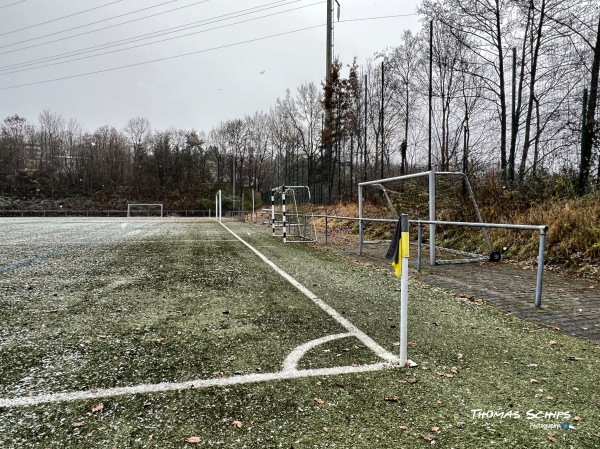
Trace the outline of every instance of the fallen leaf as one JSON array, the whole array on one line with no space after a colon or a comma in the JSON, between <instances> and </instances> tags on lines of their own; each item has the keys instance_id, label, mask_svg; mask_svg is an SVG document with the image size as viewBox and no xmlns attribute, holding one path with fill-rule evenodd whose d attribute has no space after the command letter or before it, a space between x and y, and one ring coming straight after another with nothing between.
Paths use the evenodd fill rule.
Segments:
<instances>
[{"instance_id":1,"label":"fallen leaf","mask_svg":"<svg viewBox=\"0 0 600 449\"><path fill-rule=\"evenodd\" d=\"M93 404L91 411L92 413L96 413L103 410L103 403L98 403L94 405Z\"/></svg>"},{"instance_id":2,"label":"fallen leaf","mask_svg":"<svg viewBox=\"0 0 600 449\"><path fill-rule=\"evenodd\" d=\"M436 404L441 405L442 403L442 401L440 400L436 400Z\"/></svg>"},{"instance_id":3,"label":"fallen leaf","mask_svg":"<svg viewBox=\"0 0 600 449\"><path fill-rule=\"evenodd\" d=\"M579 421L581 420L581 417L577 416L576 415L573 419L573 420L578 422Z\"/></svg>"},{"instance_id":4,"label":"fallen leaf","mask_svg":"<svg viewBox=\"0 0 600 449\"><path fill-rule=\"evenodd\" d=\"M187 438L185 441L190 444L197 444L201 442L202 441L200 437L196 436L194 436Z\"/></svg>"},{"instance_id":5,"label":"fallen leaf","mask_svg":"<svg viewBox=\"0 0 600 449\"><path fill-rule=\"evenodd\" d=\"M153 440L154 436L155 435L151 434L148 436L148 440Z\"/></svg>"},{"instance_id":6,"label":"fallen leaf","mask_svg":"<svg viewBox=\"0 0 600 449\"><path fill-rule=\"evenodd\" d=\"M574 356L569 356L569 360L572 361L580 361L584 359Z\"/></svg>"},{"instance_id":7,"label":"fallen leaf","mask_svg":"<svg viewBox=\"0 0 600 449\"><path fill-rule=\"evenodd\" d=\"M546 399L551 401L555 400L555 398L551 396L547 396Z\"/></svg>"},{"instance_id":8,"label":"fallen leaf","mask_svg":"<svg viewBox=\"0 0 600 449\"><path fill-rule=\"evenodd\" d=\"M461 360L464 358L464 355L461 353L458 353L457 357L460 361Z\"/></svg>"},{"instance_id":9,"label":"fallen leaf","mask_svg":"<svg viewBox=\"0 0 600 449\"><path fill-rule=\"evenodd\" d=\"M547 437L551 442L556 443L557 443L557 441L553 434L547 434Z\"/></svg>"},{"instance_id":10,"label":"fallen leaf","mask_svg":"<svg viewBox=\"0 0 600 449\"><path fill-rule=\"evenodd\" d=\"M330 431L329 430L328 427L323 427L323 431L326 432Z\"/></svg>"},{"instance_id":11,"label":"fallen leaf","mask_svg":"<svg viewBox=\"0 0 600 449\"><path fill-rule=\"evenodd\" d=\"M453 373L458 374L458 368L453 366L450 371Z\"/></svg>"},{"instance_id":12,"label":"fallen leaf","mask_svg":"<svg viewBox=\"0 0 600 449\"><path fill-rule=\"evenodd\" d=\"M316 398L314 399L317 404L321 405L325 403L325 401L319 398Z\"/></svg>"},{"instance_id":13,"label":"fallen leaf","mask_svg":"<svg viewBox=\"0 0 600 449\"><path fill-rule=\"evenodd\" d=\"M536 379L532 378L531 380L530 378L530 383L533 384L537 384L540 382Z\"/></svg>"},{"instance_id":14,"label":"fallen leaf","mask_svg":"<svg viewBox=\"0 0 600 449\"><path fill-rule=\"evenodd\" d=\"M236 420L232 422L232 425L237 428L238 428L238 429L243 427L243 423L241 421L237 420Z\"/></svg>"},{"instance_id":15,"label":"fallen leaf","mask_svg":"<svg viewBox=\"0 0 600 449\"><path fill-rule=\"evenodd\" d=\"M405 430L404 431L408 430L408 427L403 425L399 426L400 431L401 430Z\"/></svg>"},{"instance_id":16,"label":"fallen leaf","mask_svg":"<svg viewBox=\"0 0 600 449\"><path fill-rule=\"evenodd\" d=\"M547 343L551 346L557 345L557 341L552 340Z\"/></svg>"},{"instance_id":17,"label":"fallen leaf","mask_svg":"<svg viewBox=\"0 0 600 449\"><path fill-rule=\"evenodd\" d=\"M420 434L420 437L426 441L431 441L429 442L436 440L437 437L435 435L427 434Z\"/></svg>"},{"instance_id":18,"label":"fallen leaf","mask_svg":"<svg viewBox=\"0 0 600 449\"><path fill-rule=\"evenodd\" d=\"M417 347L417 342L408 342L407 345L411 347Z\"/></svg>"},{"instance_id":19,"label":"fallen leaf","mask_svg":"<svg viewBox=\"0 0 600 449\"><path fill-rule=\"evenodd\" d=\"M385 401L392 402L396 402L398 401L398 397L394 395L392 395L384 398Z\"/></svg>"},{"instance_id":20,"label":"fallen leaf","mask_svg":"<svg viewBox=\"0 0 600 449\"><path fill-rule=\"evenodd\" d=\"M528 364L527 367L532 368L537 368L538 366L538 364L532 363L530 364Z\"/></svg>"},{"instance_id":21,"label":"fallen leaf","mask_svg":"<svg viewBox=\"0 0 600 449\"><path fill-rule=\"evenodd\" d=\"M440 429L440 427L436 426L434 426L430 429L434 432L438 432Z\"/></svg>"},{"instance_id":22,"label":"fallen leaf","mask_svg":"<svg viewBox=\"0 0 600 449\"><path fill-rule=\"evenodd\" d=\"M407 383L412 384L414 384L418 382L417 378L413 378L415 377L409 379L408 378Z\"/></svg>"},{"instance_id":23,"label":"fallen leaf","mask_svg":"<svg viewBox=\"0 0 600 449\"><path fill-rule=\"evenodd\" d=\"M84 423L85 422L76 422L72 424L72 427L75 428L79 428L83 427Z\"/></svg>"}]
</instances>

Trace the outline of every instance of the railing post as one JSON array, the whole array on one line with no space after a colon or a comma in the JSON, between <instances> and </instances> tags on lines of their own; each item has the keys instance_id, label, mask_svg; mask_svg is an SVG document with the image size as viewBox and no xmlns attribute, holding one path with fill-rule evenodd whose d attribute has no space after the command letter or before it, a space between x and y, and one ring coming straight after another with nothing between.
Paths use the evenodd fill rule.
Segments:
<instances>
[{"instance_id":1,"label":"railing post","mask_svg":"<svg viewBox=\"0 0 600 449\"><path fill-rule=\"evenodd\" d=\"M420 220L418 222L418 234L417 255L417 272L421 272L422 254L422 224Z\"/></svg>"},{"instance_id":2,"label":"railing post","mask_svg":"<svg viewBox=\"0 0 600 449\"><path fill-rule=\"evenodd\" d=\"M541 307L542 291L543 271L545 251L547 227L543 227L545 228L540 229L540 233L539 250L538 258L537 279L536 288L535 307Z\"/></svg>"},{"instance_id":3,"label":"railing post","mask_svg":"<svg viewBox=\"0 0 600 449\"><path fill-rule=\"evenodd\" d=\"M328 218L329 217L325 216L325 243L327 246L328 242Z\"/></svg>"}]
</instances>

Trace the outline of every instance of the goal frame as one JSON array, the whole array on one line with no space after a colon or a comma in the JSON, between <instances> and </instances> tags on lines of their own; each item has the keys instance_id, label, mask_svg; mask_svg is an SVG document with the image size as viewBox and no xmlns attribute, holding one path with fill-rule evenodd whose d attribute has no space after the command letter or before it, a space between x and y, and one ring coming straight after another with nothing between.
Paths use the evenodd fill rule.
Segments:
<instances>
[{"instance_id":1,"label":"goal frame","mask_svg":"<svg viewBox=\"0 0 600 449\"><path fill-rule=\"evenodd\" d=\"M283 237L283 243L313 243L317 241L316 225L314 219L314 215L312 211L312 200L309 186L280 186L271 189L271 217L272 237ZM288 220L292 216L296 215L296 226L299 226L298 212L295 200L295 194L296 190L303 190L306 189L308 196L308 202L311 206L310 220L310 224L306 222L306 215L305 218L304 227L306 231L310 227L312 230L313 238L310 238L305 235L303 236L288 235L288 229L293 224ZM280 193L281 197L282 234L278 235L276 232L276 222L275 199L276 193ZM293 211L291 215L288 213L286 203L286 195L291 192L294 197Z\"/></svg>"},{"instance_id":2,"label":"goal frame","mask_svg":"<svg viewBox=\"0 0 600 449\"><path fill-rule=\"evenodd\" d=\"M467 189L479 223L484 223L479 209L474 196L472 188L467 175L461 172L438 172L431 170L429 171L364 182L358 184L359 234L359 247L358 254L362 256L362 250L364 241L363 214L363 187L381 185L389 182L405 180L423 177L428 177L429 230L430 260L430 266L434 266L437 262L436 255L436 224L433 223L436 221L436 176L456 176L464 178ZM493 251L489 236L486 228L482 226L481 230L488 248L491 252ZM389 204L389 200L386 193L386 198Z\"/></svg>"},{"instance_id":3,"label":"goal frame","mask_svg":"<svg viewBox=\"0 0 600 449\"><path fill-rule=\"evenodd\" d=\"M131 212L131 208L134 207L138 206L149 207L155 206L156 207L160 207L160 216L162 219L163 215L163 204L161 203L128 203L127 208L127 217L130 218L135 218L137 217L132 217ZM150 216L149 214L148 217Z\"/></svg>"}]
</instances>

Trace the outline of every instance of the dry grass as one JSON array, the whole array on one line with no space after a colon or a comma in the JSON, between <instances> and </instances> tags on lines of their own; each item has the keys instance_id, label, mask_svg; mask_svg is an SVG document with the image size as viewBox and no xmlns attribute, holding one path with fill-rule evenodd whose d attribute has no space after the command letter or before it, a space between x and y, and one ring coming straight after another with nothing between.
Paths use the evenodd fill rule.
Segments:
<instances>
[{"instance_id":1,"label":"dry grass","mask_svg":"<svg viewBox=\"0 0 600 449\"><path fill-rule=\"evenodd\" d=\"M481 201L484 220L490 222L541 225L546 225L550 228L547 237L547 261L551 266L592 278L597 277L600 272L600 194L583 198L563 200L547 200L542 203L531 203L503 201ZM533 262L537 256L539 237L536 232L490 231L493 246L497 248L510 247L508 258L518 262ZM446 229L441 238L458 249L477 250L484 250L481 234L465 229ZM358 217L358 209L356 204L336 204L314 208L316 214ZM329 236L336 236L357 234L358 224L347 220L330 220L328 222ZM369 225L367 238L389 238L391 230L389 225ZM364 215L368 217L391 217L385 205L366 204ZM443 219L463 221L464 208L457 207L452 217L452 211L444 209ZM325 228L325 219L320 217L317 221L317 227L322 234Z\"/></svg>"}]
</instances>

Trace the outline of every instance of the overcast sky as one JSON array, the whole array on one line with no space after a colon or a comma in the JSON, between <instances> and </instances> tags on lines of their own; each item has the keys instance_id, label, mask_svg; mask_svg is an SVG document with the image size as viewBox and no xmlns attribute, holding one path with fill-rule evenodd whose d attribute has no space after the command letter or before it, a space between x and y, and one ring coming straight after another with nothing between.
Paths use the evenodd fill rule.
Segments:
<instances>
[{"instance_id":1,"label":"overcast sky","mask_svg":"<svg viewBox=\"0 0 600 449\"><path fill-rule=\"evenodd\" d=\"M194 129L207 132L222 121L269 110L288 88L293 90L306 81L320 85L325 73L326 0L77 0L0 0L0 120L16 113L34 124L44 109L78 120L85 130L92 131L103 124L122 129L129 119L140 116L147 118L154 129ZM420 30L419 17L414 15L418 0L341 0L341 21L335 25L335 53L345 65L356 56L361 64L376 52L398 44L403 30ZM407 16L372 20L354 20L399 15Z\"/></svg>"}]
</instances>

